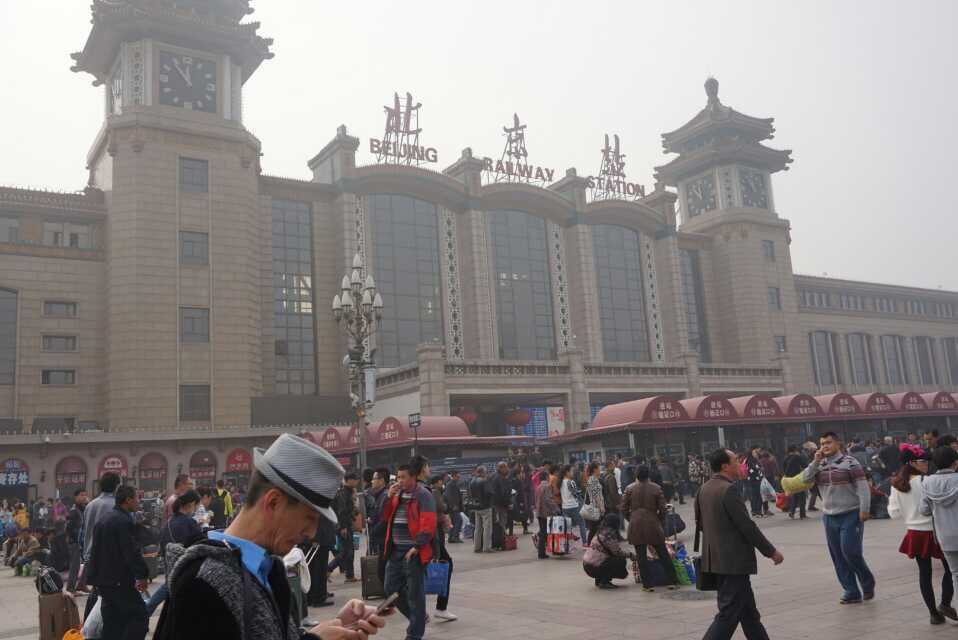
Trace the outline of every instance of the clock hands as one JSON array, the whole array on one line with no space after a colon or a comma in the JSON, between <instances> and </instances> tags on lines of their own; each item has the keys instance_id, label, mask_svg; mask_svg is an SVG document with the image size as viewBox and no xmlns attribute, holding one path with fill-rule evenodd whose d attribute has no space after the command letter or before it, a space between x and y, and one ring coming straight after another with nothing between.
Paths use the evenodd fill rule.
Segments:
<instances>
[{"instance_id":1,"label":"clock hands","mask_svg":"<svg viewBox=\"0 0 958 640\"><path fill-rule=\"evenodd\" d=\"M191 74L191 66L186 66L185 69L180 65L179 61L174 57L172 61L174 67L189 87L192 87Z\"/></svg>"}]
</instances>

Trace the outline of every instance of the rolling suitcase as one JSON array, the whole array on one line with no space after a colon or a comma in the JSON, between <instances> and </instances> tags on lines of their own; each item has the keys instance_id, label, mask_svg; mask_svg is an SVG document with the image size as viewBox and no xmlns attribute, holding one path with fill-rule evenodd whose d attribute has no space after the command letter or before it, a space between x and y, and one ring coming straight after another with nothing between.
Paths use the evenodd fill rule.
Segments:
<instances>
[{"instance_id":1,"label":"rolling suitcase","mask_svg":"<svg viewBox=\"0 0 958 640\"><path fill-rule=\"evenodd\" d=\"M360 559L361 571L361 581L362 599L367 600L385 598L385 592L383 583L379 576L379 556L364 556Z\"/></svg>"},{"instance_id":2,"label":"rolling suitcase","mask_svg":"<svg viewBox=\"0 0 958 640\"><path fill-rule=\"evenodd\" d=\"M505 535L503 542L503 551L512 551L517 550L518 542L518 536L514 535Z\"/></svg>"},{"instance_id":3,"label":"rolling suitcase","mask_svg":"<svg viewBox=\"0 0 958 640\"><path fill-rule=\"evenodd\" d=\"M66 632L71 629L78 629L82 626L77 606L73 598L64 593L55 593L57 594L39 595L39 640L61 640Z\"/></svg>"}]
</instances>

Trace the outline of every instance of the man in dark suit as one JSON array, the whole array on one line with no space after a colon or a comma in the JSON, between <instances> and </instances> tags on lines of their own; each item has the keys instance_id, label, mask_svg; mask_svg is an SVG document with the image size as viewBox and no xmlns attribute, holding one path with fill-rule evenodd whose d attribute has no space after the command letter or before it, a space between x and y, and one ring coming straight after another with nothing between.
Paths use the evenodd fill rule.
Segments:
<instances>
[{"instance_id":1,"label":"man in dark suit","mask_svg":"<svg viewBox=\"0 0 958 640\"><path fill-rule=\"evenodd\" d=\"M101 609L103 621L102 640L143 640L148 632L148 617L145 604L140 593L147 589L148 568L135 537L135 526L132 514L137 511L139 504L135 488L121 485L115 492L115 505L112 511L99 522L91 533L93 537L88 568L88 584L96 586L102 602Z\"/></svg>"},{"instance_id":2,"label":"man in dark suit","mask_svg":"<svg viewBox=\"0 0 958 640\"><path fill-rule=\"evenodd\" d=\"M756 549L778 565L785 559L765 537L749 515L735 488L735 482L741 478L740 468L734 453L725 449L719 449L709 455L709 464L714 475L701 489L695 501L695 514L697 527L704 535L701 563L702 572L716 575L718 586L718 613L702 640L730 640L740 622L747 640L768 640L768 635L761 621L750 582L750 575L757 573Z\"/></svg>"}]
</instances>

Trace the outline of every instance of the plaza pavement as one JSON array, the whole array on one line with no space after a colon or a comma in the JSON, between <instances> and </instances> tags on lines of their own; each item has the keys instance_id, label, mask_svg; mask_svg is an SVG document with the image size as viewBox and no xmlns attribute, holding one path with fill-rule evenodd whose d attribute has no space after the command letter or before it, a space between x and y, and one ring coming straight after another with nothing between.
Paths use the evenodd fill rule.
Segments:
<instances>
[{"instance_id":1,"label":"plaza pavement","mask_svg":"<svg viewBox=\"0 0 958 640\"><path fill-rule=\"evenodd\" d=\"M599 591L582 571L580 557L537 561L530 536L520 536L519 551L476 555L470 542L450 546L455 563L450 610L461 617L457 622L428 624L426 636L429 640L490 640L502 638L532 638L554 640L592 638L701 639L715 612L715 597L686 587L676 592L642 593L630 578L619 591ZM850 636L872 640L897 640L903 637L941 638L958 636L957 623L931 627L918 590L916 565L896 551L904 531L902 521L870 521L865 528L865 555L879 582L874 602L848 606L839 605L840 591L828 555L818 512L803 522L789 520L783 513L759 522L764 532L785 554L785 561L779 568L760 556L758 576L752 580L760 610L772 640L789 640L811 637L821 640L845 640ZM32 640L37 638L37 596L32 580L13 577L10 569L0 569L0 640ZM338 605L359 594L359 585L345 585L338 574L331 585ZM404 638L405 619L396 614L378 638L397 640ZM683 536L691 549L692 510L688 504L678 509L690 527ZM312 609L311 615L319 618L331 616L338 608ZM940 564L935 575L937 594L940 583Z\"/></svg>"}]
</instances>

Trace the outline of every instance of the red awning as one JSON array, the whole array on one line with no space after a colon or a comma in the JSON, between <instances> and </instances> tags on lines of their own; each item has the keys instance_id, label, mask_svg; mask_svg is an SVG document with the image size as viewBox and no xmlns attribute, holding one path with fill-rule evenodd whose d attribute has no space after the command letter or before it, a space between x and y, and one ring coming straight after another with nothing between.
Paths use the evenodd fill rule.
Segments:
<instances>
[{"instance_id":1,"label":"red awning","mask_svg":"<svg viewBox=\"0 0 958 640\"><path fill-rule=\"evenodd\" d=\"M473 437L464 421L460 418L455 416L422 416L420 425L417 430L419 439L434 438L466 438ZM370 425L368 437L370 444L385 444L413 439L414 435L408 423L408 418L387 417L378 424Z\"/></svg>"},{"instance_id":2,"label":"red awning","mask_svg":"<svg viewBox=\"0 0 958 640\"><path fill-rule=\"evenodd\" d=\"M764 394L754 394L756 395L742 396L730 399L730 402L740 417L747 419L779 419L784 417L783 411L771 396Z\"/></svg>"},{"instance_id":3,"label":"red awning","mask_svg":"<svg viewBox=\"0 0 958 640\"><path fill-rule=\"evenodd\" d=\"M923 397L919 393L912 391L907 392L892 394L888 396L891 401L895 411L906 412L923 411L927 411L929 407Z\"/></svg>"},{"instance_id":4,"label":"red awning","mask_svg":"<svg viewBox=\"0 0 958 640\"><path fill-rule=\"evenodd\" d=\"M738 413L726 397L720 395L712 394L678 401L692 420L720 421L738 419Z\"/></svg>"},{"instance_id":5,"label":"red awning","mask_svg":"<svg viewBox=\"0 0 958 640\"><path fill-rule=\"evenodd\" d=\"M677 400L669 396L654 396L647 398L609 405L602 408L597 414L592 424L593 428L624 426L640 423L664 423L685 421L689 420L689 416L684 406Z\"/></svg>"},{"instance_id":6,"label":"red awning","mask_svg":"<svg viewBox=\"0 0 958 640\"><path fill-rule=\"evenodd\" d=\"M953 395L947 392L934 392L922 394L922 397L930 410L939 411L952 411L958 409L958 399Z\"/></svg>"},{"instance_id":7,"label":"red awning","mask_svg":"<svg viewBox=\"0 0 958 640\"><path fill-rule=\"evenodd\" d=\"M807 394L794 394L794 395L775 397L774 401L778 406L784 415L789 418L810 418L823 416L825 412L820 403L813 397Z\"/></svg>"},{"instance_id":8,"label":"red awning","mask_svg":"<svg viewBox=\"0 0 958 640\"><path fill-rule=\"evenodd\" d=\"M815 399L824 410L827 415L831 415L837 417L842 417L856 415L861 413L862 409L854 397L846 393L831 394L816 396Z\"/></svg>"},{"instance_id":9,"label":"red awning","mask_svg":"<svg viewBox=\"0 0 958 640\"><path fill-rule=\"evenodd\" d=\"M852 396L864 413L872 413L877 414L894 412L896 409L889 396L883 393L869 393Z\"/></svg>"},{"instance_id":10,"label":"red awning","mask_svg":"<svg viewBox=\"0 0 958 640\"><path fill-rule=\"evenodd\" d=\"M86 474L87 470L87 466L84 460L76 456L69 456L59 461L56 466L55 471L58 474L75 474L79 473Z\"/></svg>"}]
</instances>

